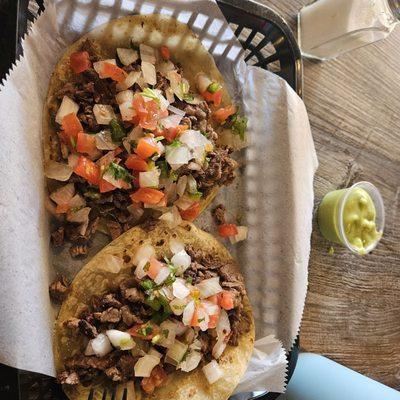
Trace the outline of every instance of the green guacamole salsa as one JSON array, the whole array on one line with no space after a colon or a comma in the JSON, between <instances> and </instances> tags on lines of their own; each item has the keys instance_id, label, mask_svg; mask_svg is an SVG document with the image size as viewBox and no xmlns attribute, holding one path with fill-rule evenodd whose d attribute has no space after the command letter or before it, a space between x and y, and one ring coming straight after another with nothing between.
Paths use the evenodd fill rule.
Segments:
<instances>
[{"instance_id":1,"label":"green guacamole salsa","mask_svg":"<svg viewBox=\"0 0 400 400\"><path fill-rule=\"evenodd\" d=\"M337 190L329 193L323 198L318 211L318 221L321 232L327 239L341 244L345 244L341 232L343 233L349 245L361 255L366 253L367 249L381 238L382 232L377 232L376 221L376 212L375 205L371 197L367 191L360 187ZM345 200L342 214L340 209L341 199L349 189L350 191ZM339 227L340 223L342 227L342 232Z\"/></svg>"}]
</instances>

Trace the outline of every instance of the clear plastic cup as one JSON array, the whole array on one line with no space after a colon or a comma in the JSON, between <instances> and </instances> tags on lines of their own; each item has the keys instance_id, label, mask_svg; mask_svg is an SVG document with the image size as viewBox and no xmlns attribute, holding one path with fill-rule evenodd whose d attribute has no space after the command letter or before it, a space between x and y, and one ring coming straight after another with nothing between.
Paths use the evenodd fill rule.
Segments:
<instances>
[{"instance_id":1,"label":"clear plastic cup","mask_svg":"<svg viewBox=\"0 0 400 400\"><path fill-rule=\"evenodd\" d=\"M325 195L319 206L318 213L318 225L323 236L327 239L345 246L352 252L357 254L366 254L373 250L377 245L383 233L385 220L384 204L379 190L371 183L363 181L355 184L349 188L332 191ZM360 253L360 249L351 244L346 235L344 224L344 211L346 203L351 192L357 188L362 188L368 193L374 203L376 214L375 223L376 229L381 235L373 242L368 246Z\"/></svg>"}]
</instances>

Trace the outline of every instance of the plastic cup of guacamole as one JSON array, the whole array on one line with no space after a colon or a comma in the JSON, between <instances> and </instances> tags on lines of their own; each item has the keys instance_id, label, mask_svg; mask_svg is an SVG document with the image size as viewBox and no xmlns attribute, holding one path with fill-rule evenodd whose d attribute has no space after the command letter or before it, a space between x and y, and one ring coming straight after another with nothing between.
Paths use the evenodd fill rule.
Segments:
<instances>
[{"instance_id":1,"label":"plastic cup of guacamole","mask_svg":"<svg viewBox=\"0 0 400 400\"><path fill-rule=\"evenodd\" d=\"M327 193L322 200L318 209L318 224L321 232L324 237L329 240L343 245L356 254L363 255L368 253L374 249L381 238L383 233L385 217L383 200L378 189L372 184L368 182L358 182L349 188L337 190Z\"/></svg>"}]
</instances>

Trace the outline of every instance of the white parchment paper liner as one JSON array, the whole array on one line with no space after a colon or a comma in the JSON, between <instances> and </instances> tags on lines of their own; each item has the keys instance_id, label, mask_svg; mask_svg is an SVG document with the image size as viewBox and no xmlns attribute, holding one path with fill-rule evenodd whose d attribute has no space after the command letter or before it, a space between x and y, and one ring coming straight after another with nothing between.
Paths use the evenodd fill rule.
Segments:
<instances>
[{"instance_id":1,"label":"white parchment paper liner","mask_svg":"<svg viewBox=\"0 0 400 400\"><path fill-rule=\"evenodd\" d=\"M219 197L227 206L231 217L243 215L243 223L250 227L249 239L231 249L242 266L255 317L257 337L256 349L248 370L237 391L269 390L283 392L286 367L285 351L290 349L299 329L305 299L313 201L313 178L317 162L304 104L282 79L255 67L247 68L240 57L241 48L215 3L211 1L58 0L46 3L46 10L33 25L23 44L24 56L13 68L0 92L0 110L2 118L2 150L0 154L0 279L3 288L0 300L0 311L3 322L0 326L0 362L19 368L54 375L51 345L51 331L55 313L48 299L48 286L55 273L68 272L69 265L55 261L56 268L49 266L47 221L43 205L44 182L41 161L41 114L50 74L66 46L91 29L113 18L132 13L165 13L187 23L199 36L212 54L238 102L242 102L244 110L249 119L250 146L238 156L245 167L232 187L222 191ZM198 222L204 228L213 227L208 212ZM74 274L78 268L76 262L71 270Z\"/></svg>"}]
</instances>

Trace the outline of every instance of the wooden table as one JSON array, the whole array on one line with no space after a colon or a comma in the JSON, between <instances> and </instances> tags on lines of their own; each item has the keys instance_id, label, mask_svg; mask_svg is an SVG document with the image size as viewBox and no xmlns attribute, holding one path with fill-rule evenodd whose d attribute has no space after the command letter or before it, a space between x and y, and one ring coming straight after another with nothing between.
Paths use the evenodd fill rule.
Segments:
<instances>
[{"instance_id":1,"label":"wooden table","mask_svg":"<svg viewBox=\"0 0 400 400\"><path fill-rule=\"evenodd\" d=\"M309 288L300 336L301 345L304 350L322 354L370 377L400 390L400 48L400 26L386 40L351 52L335 61L321 63L304 61L304 98L308 111L320 165L315 178L315 204L317 205L324 194L333 189L350 185L355 181L368 180L379 188L383 196L386 209L386 226L383 239L374 252L364 257L353 255L345 249L334 245L334 255L327 254L331 244L322 238L315 222L312 238L312 249L309 268ZM306 0L263 0L263 2L280 13L296 31L296 14L302 6L310 2Z\"/></svg>"}]
</instances>

